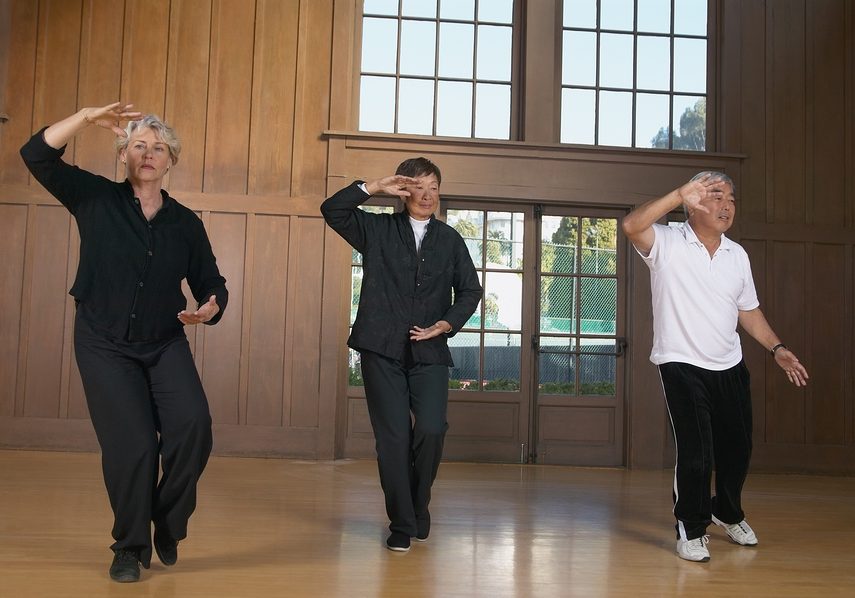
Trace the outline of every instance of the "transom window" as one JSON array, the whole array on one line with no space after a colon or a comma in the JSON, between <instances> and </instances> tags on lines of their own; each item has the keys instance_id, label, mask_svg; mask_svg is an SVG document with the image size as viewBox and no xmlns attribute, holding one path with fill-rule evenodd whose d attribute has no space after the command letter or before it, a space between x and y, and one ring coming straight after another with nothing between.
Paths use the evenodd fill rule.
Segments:
<instances>
[{"instance_id":1,"label":"transom window","mask_svg":"<svg viewBox=\"0 0 855 598\"><path fill-rule=\"evenodd\" d=\"M364 0L363 10L359 116L359 129L363 131L501 139L509 139L511 132L511 96L514 0Z\"/></svg>"},{"instance_id":2,"label":"transom window","mask_svg":"<svg viewBox=\"0 0 855 598\"><path fill-rule=\"evenodd\" d=\"M707 0L564 0L561 90L561 142L568 143L633 147L650 147L702 151L706 149L707 49Z\"/></svg>"}]
</instances>

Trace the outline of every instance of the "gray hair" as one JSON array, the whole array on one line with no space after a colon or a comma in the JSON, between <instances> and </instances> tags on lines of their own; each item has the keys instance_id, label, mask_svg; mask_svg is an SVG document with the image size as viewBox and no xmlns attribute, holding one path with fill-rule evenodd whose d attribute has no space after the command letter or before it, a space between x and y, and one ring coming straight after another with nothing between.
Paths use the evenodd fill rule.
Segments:
<instances>
[{"instance_id":1,"label":"gray hair","mask_svg":"<svg viewBox=\"0 0 855 598\"><path fill-rule=\"evenodd\" d=\"M126 149L130 141L131 136L138 130L148 128L154 131L158 138L168 146L171 160L173 165L177 164L181 148L180 142L173 128L171 127L155 115L150 114L144 116L140 119L128 122L125 130L127 137L118 137L116 143L117 151L121 151Z\"/></svg>"},{"instance_id":2,"label":"gray hair","mask_svg":"<svg viewBox=\"0 0 855 598\"><path fill-rule=\"evenodd\" d=\"M736 195L736 187L731 177L724 173L716 171L703 171L698 173L689 180L691 181L695 181L707 175L711 176L713 180L719 181L730 185L733 194ZM688 210L684 204L683 208L684 214L688 221L689 215Z\"/></svg>"}]
</instances>

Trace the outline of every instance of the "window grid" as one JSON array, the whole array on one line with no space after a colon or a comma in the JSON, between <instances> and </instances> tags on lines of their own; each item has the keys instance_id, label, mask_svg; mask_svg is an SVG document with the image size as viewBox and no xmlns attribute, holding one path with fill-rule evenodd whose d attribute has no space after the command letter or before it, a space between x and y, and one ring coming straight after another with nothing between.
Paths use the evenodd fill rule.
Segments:
<instances>
[{"instance_id":1,"label":"window grid","mask_svg":"<svg viewBox=\"0 0 855 598\"><path fill-rule=\"evenodd\" d=\"M706 102L707 90L702 93L675 92L675 39L692 39L708 42L708 36L684 33L675 34L675 11L677 0L670 0L669 33L638 30L638 12L639 0L633 0L633 31L626 30L582 27L562 25L562 41L564 32L575 32L594 33L596 37L595 50L595 85L573 84L565 84L562 77L561 88L586 90L594 92L594 138L593 145L599 145L600 91L631 93L631 147L639 147L637 137L637 101L639 93L668 97L668 149L674 149L674 97L696 98L701 96ZM633 35L632 87L600 86L601 70L601 39L603 34ZM638 87L638 42L639 38L663 38L669 40L669 90L664 90ZM596 22L598 26L602 21L601 1L596 1ZM562 119L569 116L562 113Z\"/></svg>"}]
</instances>

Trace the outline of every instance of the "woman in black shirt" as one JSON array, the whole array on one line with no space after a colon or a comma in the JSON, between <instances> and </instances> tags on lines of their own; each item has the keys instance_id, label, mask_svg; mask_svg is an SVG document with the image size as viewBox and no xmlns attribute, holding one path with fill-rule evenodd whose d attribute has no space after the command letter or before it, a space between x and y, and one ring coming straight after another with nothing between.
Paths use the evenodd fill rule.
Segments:
<instances>
[{"instance_id":1,"label":"woman in black shirt","mask_svg":"<svg viewBox=\"0 0 855 598\"><path fill-rule=\"evenodd\" d=\"M111 578L122 583L139 580L139 565L150 566L153 522L155 551L165 566L177 562L177 543L186 537L187 523L196 503L196 485L213 446L209 408L184 331L184 325L214 324L221 318L229 297L201 220L162 189L163 176L177 163L181 147L172 129L156 117L131 111L132 106L115 103L99 108L86 108L36 133L21 149L21 154L32 175L73 214L80 232L80 258L76 277L70 293L76 300L75 352L93 425L101 447L104 478L114 515ZM61 159L68 141L92 123L116 133L118 153L126 168L126 179L119 183L68 164ZM181 284L185 278L199 306L188 312ZM130 121L124 130L117 125L122 121Z\"/></svg>"}]
</instances>

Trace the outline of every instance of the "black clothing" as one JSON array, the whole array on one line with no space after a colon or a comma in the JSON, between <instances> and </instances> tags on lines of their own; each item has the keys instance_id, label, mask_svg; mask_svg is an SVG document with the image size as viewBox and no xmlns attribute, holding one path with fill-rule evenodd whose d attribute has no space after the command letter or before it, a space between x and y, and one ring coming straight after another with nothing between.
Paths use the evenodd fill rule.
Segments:
<instances>
[{"instance_id":1,"label":"black clothing","mask_svg":"<svg viewBox=\"0 0 855 598\"><path fill-rule=\"evenodd\" d=\"M201 220L190 210L162 191L163 205L151 221L147 221L128 181L118 183L61 161L65 148L55 150L44 141L42 128L21 149L21 154L32 175L73 214L80 232L80 257L76 279L69 293L79 302L80 315L105 336L132 341L162 340L182 334L183 325L177 318L178 312L188 307L180 283L186 277L193 295L201 306L214 294L220 311L206 324L215 324L222 316L228 301L225 280L220 274Z\"/></svg>"},{"instance_id":2,"label":"black clothing","mask_svg":"<svg viewBox=\"0 0 855 598\"><path fill-rule=\"evenodd\" d=\"M328 225L363 255L363 278L359 309L348 343L352 349L370 351L403 362L409 345L415 363L453 365L445 334L424 341L410 342L408 332L413 326L428 327L443 319L452 326L452 334L462 328L477 306L482 296L482 289L470 256L462 237L451 227L431 216L420 250L416 251L414 234L406 211L393 214L371 214L357 208L370 197L355 182L326 200L320 208Z\"/></svg>"},{"instance_id":3,"label":"black clothing","mask_svg":"<svg viewBox=\"0 0 855 598\"><path fill-rule=\"evenodd\" d=\"M667 405L675 437L677 457L675 473L674 514L678 521L677 528L679 538L690 540L703 536L711 522L710 513L725 523L738 523L745 518L741 505L741 493L748 471L752 447L752 415L750 393L750 374L742 361L728 370L714 371L683 363L672 362L659 365ZM715 469L715 497L710 499L710 487L713 468Z\"/></svg>"}]
</instances>

